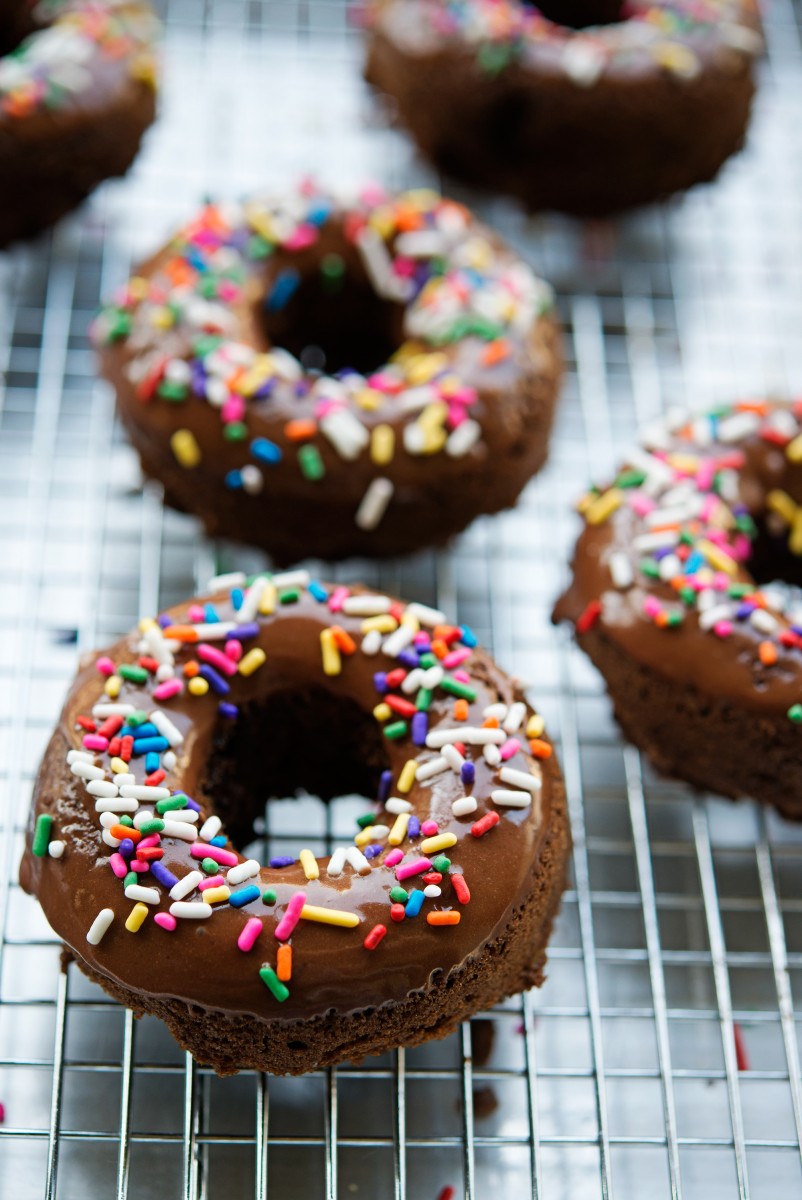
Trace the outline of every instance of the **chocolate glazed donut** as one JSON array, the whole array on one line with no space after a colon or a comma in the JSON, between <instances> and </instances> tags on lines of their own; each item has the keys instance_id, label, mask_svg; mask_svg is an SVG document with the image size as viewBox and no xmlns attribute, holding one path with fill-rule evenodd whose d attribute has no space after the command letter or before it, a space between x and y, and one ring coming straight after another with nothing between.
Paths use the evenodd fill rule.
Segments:
<instances>
[{"instance_id":1,"label":"chocolate glazed donut","mask_svg":"<svg viewBox=\"0 0 802 1200\"><path fill-rule=\"evenodd\" d=\"M658 200L714 178L727 158L741 148L747 128L754 85L752 59L763 49L756 0L595 0L549 0L537 6L494 0L471 0L447 6L433 0L378 0L369 11L368 81L394 100L401 123L410 131L423 155L455 178L516 197L531 211L553 209L580 216L603 216Z\"/></svg>"},{"instance_id":2,"label":"chocolate glazed donut","mask_svg":"<svg viewBox=\"0 0 802 1200\"><path fill-rule=\"evenodd\" d=\"M57 0L36 5L11 5L0 19L0 136L0 247L37 233L83 201L104 178L124 174L135 157L143 134L155 117L155 78L154 43L160 27L149 6L139 0Z\"/></svg>"},{"instance_id":3,"label":"chocolate glazed donut","mask_svg":"<svg viewBox=\"0 0 802 1200\"><path fill-rule=\"evenodd\" d=\"M545 460L562 367L560 341L550 290L516 254L461 206L425 189L391 196L370 188L353 204L343 204L311 187L281 199L208 206L138 273L96 322L103 371L115 386L120 414L147 474L163 482L168 502L202 518L207 532L260 546L282 563L306 557L391 556L443 543L479 515L509 507Z\"/></svg>"},{"instance_id":4,"label":"chocolate glazed donut","mask_svg":"<svg viewBox=\"0 0 802 1200\"><path fill-rule=\"evenodd\" d=\"M38 896L48 918L84 973L137 1012L161 1016L182 1046L223 1074L246 1068L293 1074L446 1035L465 1017L543 979L546 944L565 880L569 835L562 779L539 719L465 626L452 626L435 610L357 589L327 588L296 571L172 609L84 664L69 695L39 772L21 873L22 887ZM301 785L326 798L356 791L370 796L353 838L320 859L308 848L281 851L265 863L243 857L226 835L245 845L267 795L287 795Z\"/></svg>"},{"instance_id":5,"label":"chocolate glazed donut","mask_svg":"<svg viewBox=\"0 0 802 1200\"><path fill-rule=\"evenodd\" d=\"M787 818L802 819L802 607L798 592L785 585L761 586L761 581L783 580L797 588L802 582L802 408L768 400L723 406L712 412L655 425L628 455L611 487L591 491L579 505L585 524L574 554L572 583L555 608L555 618L573 622L578 641L604 676L623 732L665 773L732 798L747 796L777 807Z\"/></svg>"}]
</instances>

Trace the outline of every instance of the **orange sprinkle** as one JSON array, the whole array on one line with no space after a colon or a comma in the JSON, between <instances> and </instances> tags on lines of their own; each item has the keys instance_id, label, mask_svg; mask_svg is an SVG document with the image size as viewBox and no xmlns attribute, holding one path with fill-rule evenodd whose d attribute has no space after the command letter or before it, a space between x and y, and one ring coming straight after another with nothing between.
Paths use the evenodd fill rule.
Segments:
<instances>
[{"instance_id":1,"label":"orange sprinkle","mask_svg":"<svg viewBox=\"0 0 802 1200\"><path fill-rule=\"evenodd\" d=\"M762 641L759 647L759 654L760 660L763 665L769 666L773 665L777 662L778 654L776 646L771 641Z\"/></svg>"},{"instance_id":2,"label":"orange sprinkle","mask_svg":"<svg viewBox=\"0 0 802 1200\"><path fill-rule=\"evenodd\" d=\"M669 614L664 609L655 616L655 624L660 628L667 628L669 620Z\"/></svg>"},{"instance_id":3,"label":"orange sprinkle","mask_svg":"<svg viewBox=\"0 0 802 1200\"><path fill-rule=\"evenodd\" d=\"M283 944L278 947L276 973L280 981L287 982L291 980L292 972L292 947L287 944Z\"/></svg>"},{"instance_id":4,"label":"orange sprinkle","mask_svg":"<svg viewBox=\"0 0 802 1200\"><path fill-rule=\"evenodd\" d=\"M446 657L449 652L449 649L447 643L441 639L436 638L432 640L431 649L438 659L442 659Z\"/></svg>"},{"instance_id":5,"label":"orange sprinkle","mask_svg":"<svg viewBox=\"0 0 802 1200\"><path fill-rule=\"evenodd\" d=\"M458 911L452 910L447 911L435 911L427 913L427 923L433 926L451 926L459 924L461 919L461 915Z\"/></svg>"},{"instance_id":6,"label":"orange sprinkle","mask_svg":"<svg viewBox=\"0 0 802 1200\"><path fill-rule=\"evenodd\" d=\"M287 438L292 441L300 441L307 440L315 436L317 430L317 426L316 422L310 419L304 419L300 418L289 421L284 427L284 432Z\"/></svg>"},{"instance_id":7,"label":"orange sprinkle","mask_svg":"<svg viewBox=\"0 0 802 1200\"><path fill-rule=\"evenodd\" d=\"M489 717L484 719L482 723L482 728L499 728L499 720L495 717Z\"/></svg>"},{"instance_id":8,"label":"orange sprinkle","mask_svg":"<svg viewBox=\"0 0 802 1200\"><path fill-rule=\"evenodd\" d=\"M194 660L190 660L184 665L183 670L185 677L190 678L194 678L199 674L200 668L198 662Z\"/></svg>"},{"instance_id":9,"label":"orange sprinkle","mask_svg":"<svg viewBox=\"0 0 802 1200\"><path fill-rule=\"evenodd\" d=\"M169 639L176 640L182 642L198 642L198 631L192 626L173 625L169 627Z\"/></svg>"},{"instance_id":10,"label":"orange sprinkle","mask_svg":"<svg viewBox=\"0 0 802 1200\"><path fill-rule=\"evenodd\" d=\"M539 759L546 759L552 756L553 750L551 744L542 739L534 738L529 741L529 747L532 754Z\"/></svg>"},{"instance_id":11,"label":"orange sprinkle","mask_svg":"<svg viewBox=\"0 0 802 1200\"><path fill-rule=\"evenodd\" d=\"M735 407L737 411L753 413L760 416L767 415L769 408L765 401L755 401L744 400L736 403Z\"/></svg>"},{"instance_id":12,"label":"orange sprinkle","mask_svg":"<svg viewBox=\"0 0 802 1200\"><path fill-rule=\"evenodd\" d=\"M331 625L330 630L337 648L344 654L349 655L355 653L356 649L356 644L353 638L341 627L337 625Z\"/></svg>"},{"instance_id":13,"label":"orange sprinkle","mask_svg":"<svg viewBox=\"0 0 802 1200\"><path fill-rule=\"evenodd\" d=\"M182 258L176 257L169 260L165 265L163 269L173 285L177 287L193 283L197 276L197 272Z\"/></svg>"},{"instance_id":14,"label":"orange sprinkle","mask_svg":"<svg viewBox=\"0 0 802 1200\"><path fill-rule=\"evenodd\" d=\"M500 338L488 343L482 353L481 360L482 364L486 366L491 366L503 361L509 357L511 352L510 345L506 339Z\"/></svg>"},{"instance_id":15,"label":"orange sprinkle","mask_svg":"<svg viewBox=\"0 0 802 1200\"><path fill-rule=\"evenodd\" d=\"M421 213L413 207L398 203L395 207L394 213L396 228L402 232L418 230L423 225L423 219Z\"/></svg>"},{"instance_id":16,"label":"orange sprinkle","mask_svg":"<svg viewBox=\"0 0 802 1200\"><path fill-rule=\"evenodd\" d=\"M454 703L453 711L454 719L460 721L467 721L469 714L469 706L467 700L463 699L457 699Z\"/></svg>"}]
</instances>

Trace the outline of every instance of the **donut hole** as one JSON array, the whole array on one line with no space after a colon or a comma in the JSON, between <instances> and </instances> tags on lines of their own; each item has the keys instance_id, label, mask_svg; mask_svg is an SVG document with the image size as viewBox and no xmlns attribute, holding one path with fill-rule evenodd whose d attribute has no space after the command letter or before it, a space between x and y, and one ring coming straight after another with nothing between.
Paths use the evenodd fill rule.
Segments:
<instances>
[{"instance_id":1,"label":"donut hole","mask_svg":"<svg viewBox=\"0 0 802 1200\"><path fill-rule=\"evenodd\" d=\"M535 6L544 17L556 24L575 29L618 23L624 19L626 0L540 0Z\"/></svg>"},{"instance_id":2,"label":"donut hole","mask_svg":"<svg viewBox=\"0 0 802 1200\"><path fill-rule=\"evenodd\" d=\"M299 271L296 266L284 265L273 271L260 315L262 329L268 343L283 348L298 358L307 370L331 374L350 369L367 375L386 363L397 350L403 339L403 306L381 298L371 285L360 262L334 252L324 255L313 268Z\"/></svg>"},{"instance_id":3,"label":"donut hole","mask_svg":"<svg viewBox=\"0 0 802 1200\"><path fill-rule=\"evenodd\" d=\"M0 12L0 57L5 57L18 48L22 41L39 27L33 18L32 9L27 5L23 5L21 9L19 5L10 4L5 12Z\"/></svg>"},{"instance_id":4,"label":"donut hole","mask_svg":"<svg viewBox=\"0 0 802 1200\"><path fill-rule=\"evenodd\" d=\"M270 799L291 800L303 792L324 802L355 796L363 797L366 805L375 803L380 777L389 764L378 723L354 701L319 686L278 689L263 700L241 708L237 721L219 726L214 735L203 789L235 845L241 850L261 834L257 826L265 814L265 806ZM299 816L292 833L291 846L294 853L306 819L299 806ZM283 840L270 848L270 856L284 853ZM318 822L308 838L315 841Z\"/></svg>"},{"instance_id":5,"label":"donut hole","mask_svg":"<svg viewBox=\"0 0 802 1200\"><path fill-rule=\"evenodd\" d=\"M763 586L774 583L789 585L793 588L802 589L802 558L791 551L788 544L788 527L770 515L754 517L758 534L753 541L748 566L749 571L758 585ZM798 601L802 605L802 596Z\"/></svg>"}]
</instances>

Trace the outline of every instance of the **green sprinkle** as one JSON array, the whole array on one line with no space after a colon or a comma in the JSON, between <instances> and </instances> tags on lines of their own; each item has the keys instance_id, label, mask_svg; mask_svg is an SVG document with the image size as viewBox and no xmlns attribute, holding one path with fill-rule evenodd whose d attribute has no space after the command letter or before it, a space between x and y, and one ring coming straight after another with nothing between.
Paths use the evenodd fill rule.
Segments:
<instances>
[{"instance_id":1,"label":"green sprinkle","mask_svg":"<svg viewBox=\"0 0 802 1200\"><path fill-rule=\"evenodd\" d=\"M615 482L617 487L627 489L625 488L638 487L646 480L646 472L634 469L629 469L620 473Z\"/></svg>"},{"instance_id":2,"label":"green sprinkle","mask_svg":"<svg viewBox=\"0 0 802 1200\"><path fill-rule=\"evenodd\" d=\"M788 709L787 714L788 717L793 723L798 724L802 723L802 704L797 703L793 705Z\"/></svg>"},{"instance_id":3,"label":"green sprinkle","mask_svg":"<svg viewBox=\"0 0 802 1200\"><path fill-rule=\"evenodd\" d=\"M123 883L124 889L133 884L137 884L139 881L139 877L136 871L130 871L124 876Z\"/></svg>"},{"instance_id":4,"label":"green sprinkle","mask_svg":"<svg viewBox=\"0 0 802 1200\"><path fill-rule=\"evenodd\" d=\"M300 447L298 451L298 462L302 474L308 481L317 482L325 476L325 467L317 446L306 444Z\"/></svg>"},{"instance_id":5,"label":"green sprinkle","mask_svg":"<svg viewBox=\"0 0 802 1200\"><path fill-rule=\"evenodd\" d=\"M133 820L128 814L124 814L119 817L118 822L119 824L124 825L128 827L133 827Z\"/></svg>"},{"instance_id":6,"label":"green sprinkle","mask_svg":"<svg viewBox=\"0 0 802 1200\"><path fill-rule=\"evenodd\" d=\"M478 48L477 59L478 65L486 74L496 75L502 72L510 63L514 55L514 48L509 44L485 43Z\"/></svg>"},{"instance_id":7,"label":"green sprinkle","mask_svg":"<svg viewBox=\"0 0 802 1200\"><path fill-rule=\"evenodd\" d=\"M221 345L224 339L222 337L214 335L201 335L193 340L192 345L194 356L200 358L205 358Z\"/></svg>"},{"instance_id":8,"label":"green sprinkle","mask_svg":"<svg viewBox=\"0 0 802 1200\"><path fill-rule=\"evenodd\" d=\"M186 808L186 796L180 794L168 798L157 801L155 807L157 812L161 814Z\"/></svg>"},{"instance_id":9,"label":"green sprinkle","mask_svg":"<svg viewBox=\"0 0 802 1200\"><path fill-rule=\"evenodd\" d=\"M754 538L757 533L757 527L752 517L747 514L742 514L736 518L735 525L736 529L745 534L750 538Z\"/></svg>"},{"instance_id":10,"label":"green sprinkle","mask_svg":"<svg viewBox=\"0 0 802 1200\"><path fill-rule=\"evenodd\" d=\"M183 402L188 397L188 388L186 384L165 380L159 385L158 392L159 397L172 402Z\"/></svg>"},{"instance_id":11,"label":"green sprinkle","mask_svg":"<svg viewBox=\"0 0 802 1200\"><path fill-rule=\"evenodd\" d=\"M155 818L140 825L139 830L141 834L146 835L153 833L160 833L164 830L165 822L157 818Z\"/></svg>"},{"instance_id":12,"label":"green sprinkle","mask_svg":"<svg viewBox=\"0 0 802 1200\"><path fill-rule=\"evenodd\" d=\"M288 989L278 978L275 972L268 964L264 964L260 969L259 974L263 982L278 1001L282 1002L286 1000L290 994Z\"/></svg>"},{"instance_id":13,"label":"green sprinkle","mask_svg":"<svg viewBox=\"0 0 802 1200\"><path fill-rule=\"evenodd\" d=\"M655 579L659 578L659 567L653 560L645 559L640 562L639 567L642 574L649 578Z\"/></svg>"},{"instance_id":14,"label":"green sprinkle","mask_svg":"<svg viewBox=\"0 0 802 1200\"><path fill-rule=\"evenodd\" d=\"M451 860L443 854L433 860L432 864L434 869L438 872L443 874L447 873L451 865Z\"/></svg>"},{"instance_id":15,"label":"green sprinkle","mask_svg":"<svg viewBox=\"0 0 802 1200\"><path fill-rule=\"evenodd\" d=\"M416 699L416 707L418 711L428 711L432 701L433 694L431 689L421 688L418 693Z\"/></svg>"},{"instance_id":16,"label":"green sprinkle","mask_svg":"<svg viewBox=\"0 0 802 1200\"><path fill-rule=\"evenodd\" d=\"M419 661L419 666L424 669L427 669L438 664L438 659L432 652L427 652L421 655Z\"/></svg>"},{"instance_id":17,"label":"green sprinkle","mask_svg":"<svg viewBox=\"0 0 802 1200\"><path fill-rule=\"evenodd\" d=\"M248 433L247 426L242 422L228 422L224 427L223 434L225 440L236 442L244 440L248 437Z\"/></svg>"},{"instance_id":18,"label":"green sprinkle","mask_svg":"<svg viewBox=\"0 0 802 1200\"><path fill-rule=\"evenodd\" d=\"M697 599L697 594L692 587L683 587L679 593L681 600L689 607L694 607Z\"/></svg>"},{"instance_id":19,"label":"green sprinkle","mask_svg":"<svg viewBox=\"0 0 802 1200\"><path fill-rule=\"evenodd\" d=\"M334 253L329 253L323 257L320 266L324 291L331 294L341 291L345 280L346 268L345 262L341 255Z\"/></svg>"},{"instance_id":20,"label":"green sprinkle","mask_svg":"<svg viewBox=\"0 0 802 1200\"><path fill-rule=\"evenodd\" d=\"M37 818L36 824L32 841L32 851L35 856L39 857L43 857L47 854L48 846L50 841L53 822L53 817L48 814L40 814Z\"/></svg>"},{"instance_id":21,"label":"green sprinkle","mask_svg":"<svg viewBox=\"0 0 802 1200\"><path fill-rule=\"evenodd\" d=\"M148 720L148 714L143 710L138 710L126 717L126 724L133 727L137 727ZM122 669L119 673L122 674Z\"/></svg>"},{"instance_id":22,"label":"green sprinkle","mask_svg":"<svg viewBox=\"0 0 802 1200\"><path fill-rule=\"evenodd\" d=\"M266 889L262 895L262 902L266 905L275 905L277 898L277 893L272 889Z\"/></svg>"},{"instance_id":23,"label":"green sprinkle","mask_svg":"<svg viewBox=\"0 0 802 1200\"><path fill-rule=\"evenodd\" d=\"M300 598L300 590L296 588L282 591L279 595L279 600L280 604L286 604L297 603Z\"/></svg>"},{"instance_id":24,"label":"green sprinkle","mask_svg":"<svg viewBox=\"0 0 802 1200\"><path fill-rule=\"evenodd\" d=\"M384 733L387 738L391 740L398 740L404 737L408 730L407 721L399 720L384 727Z\"/></svg>"},{"instance_id":25,"label":"green sprinkle","mask_svg":"<svg viewBox=\"0 0 802 1200\"><path fill-rule=\"evenodd\" d=\"M364 814L356 819L358 826L363 829L371 826L376 823L376 818L375 814L369 813L368 814Z\"/></svg>"},{"instance_id":26,"label":"green sprinkle","mask_svg":"<svg viewBox=\"0 0 802 1200\"><path fill-rule=\"evenodd\" d=\"M107 342L111 343L125 338L130 334L132 326L132 320L130 314L122 310L117 310L107 326L105 334Z\"/></svg>"},{"instance_id":27,"label":"green sprinkle","mask_svg":"<svg viewBox=\"0 0 802 1200\"><path fill-rule=\"evenodd\" d=\"M745 597L751 595L754 589L752 585L743 583L736 583L729 586L727 590L728 596L735 599L740 599Z\"/></svg>"},{"instance_id":28,"label":"green sprinkle","mask_svg":"<svg viewBox=\"0 0 802 1200\"><path fill-rule=\"evenodd\" d=\"M118 668L118 672L121 677L127 681L138 684L143 684L147 682L148 677L148 673L145 668L135 665L123 664Z\"/></svg>"},{"instance_id":29,"label":"green sprinkle","mask_svg":"<svg viewBox=\"0 0 802 1200\"><path fill-rule=\"evenodd\" d=\"M389 899L396 903L406 904L409 898L406 889L399 887L393 887L389 893Z\"/></svg>"},{"instance_id":30,"label":"green sprinkle","mask_svg":"<svg viewBox=\"0 0 802 1200\"><path fill-rule=\"evenodd\" d=\"M270 257L274 251L274 246L260 235L252 235L247 244L246 251L247 256L252 260L261 260Z\"/></svg>"},{"instance_id":31,"label":"green sprinkle","mask_svg":"<svg viewBox=\"0 0 802 1200\"><path fill-rule=\"evenodd\" d=\"M207 874L212 875L217 874L220 868L218 863L214 860L206 856L201 862L201 869Z\"/></svg>"},{"instance_id":32,"label":"green sprinkle","mask_svg":"<svg viewBox=\"0 0 802 1200\"><path fill-rule=\"evenodd\" d=\"M441 689L446 692L459 698L467 700L471 702L475 701L477 693L475 689L469 685L449 677L445 677L440 684Z\"/></svg>"},{"instance_id":33,"label":"green sprinkle","mask_svg":"<svg viewBox=\"0 0 802 1200\"><path fill-rule=\"evenodd\" d=\"M678 627L684 623L684 614L680 611L674 610L669 612L667 618L667 625L674 628Z\"/></svg>"}]
</instances>

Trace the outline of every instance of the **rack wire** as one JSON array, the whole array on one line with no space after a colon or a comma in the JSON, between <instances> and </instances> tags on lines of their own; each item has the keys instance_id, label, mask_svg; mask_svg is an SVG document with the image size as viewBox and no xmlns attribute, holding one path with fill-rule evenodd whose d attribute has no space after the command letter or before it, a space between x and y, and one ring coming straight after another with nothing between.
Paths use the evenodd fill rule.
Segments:
<instances>
[{"instance_id":1,"label":"rack wire","mask_svg":"<svg viewBox=\"0 0 802 1200\"><path fill-rule=\"evenodd\" d=\"M714 187L610 227L526 219L505 202L470 198L554 281L566 330L568 376L551 462L512 514L479 522L447 552L384 565L347 564L333 572L429 601L470 622L504 665L525 678L559 745L570 797L575 843L573 877L554 936L547 985L475 1019L446 1041L293 1080L245 1074L222 1081L183 1054L156 1020L137 1022L72 968L62 974L57 939L15 880L31 783L77 654L122 632L140 615L183 598L221 567L261 565L257 555L202 541L192 520L162 509L158 489L140 484L135 460L115 424L108 389L96 379L86 331L97 302L208 191L223 195L286 181L310 170L334 185L376 175L392 186L433 179L359 80L360 40L340 0L165 0L167 74L163 116L129 180L109 185L49 237L0 258L0 1100L0 1196L215 1200L220 1197L433 1200L450 1186L457 1197L530 1196L535 1200L789 1200L802 1195L799 991L802 981L802 831L748 804L734 806L656 777L616 732L599 678L547 618L576 528L569 507L579 488L612 467L638 423L676 402L700 405L737 394L792 390L802 382L802 61L799 4L773 0L767 12L768 54L749 147ZM268 805L264 833L273 843L315 823L321 850L346 814L311 798Z\"/></svg>"}]
</instances>

